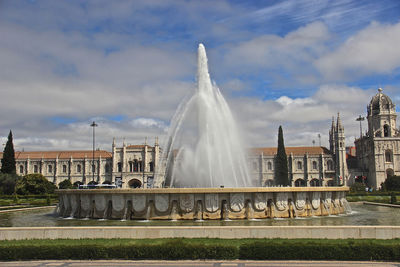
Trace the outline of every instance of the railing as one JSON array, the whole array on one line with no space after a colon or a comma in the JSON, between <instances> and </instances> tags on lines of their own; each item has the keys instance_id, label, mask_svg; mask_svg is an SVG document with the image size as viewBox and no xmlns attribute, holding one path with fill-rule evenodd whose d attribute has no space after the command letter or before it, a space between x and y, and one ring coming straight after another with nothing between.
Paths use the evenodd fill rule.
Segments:
<instances>
[{"instance_id":1,"label":"railing","mask_svg":"<svg viewBox=\"0 0 400 267\"><path fill-rule=\"evenodd\" d=\"M116 185L104 184L100 184L96 185L79 185L78 189L110 189L117 188L117 186Z\"/></svg>"}]
</instances>

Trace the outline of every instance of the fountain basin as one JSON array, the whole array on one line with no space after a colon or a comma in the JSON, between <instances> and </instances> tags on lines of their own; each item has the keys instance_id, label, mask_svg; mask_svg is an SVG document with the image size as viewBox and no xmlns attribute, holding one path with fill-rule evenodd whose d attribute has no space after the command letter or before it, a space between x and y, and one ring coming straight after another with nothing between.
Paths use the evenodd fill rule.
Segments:
<instances>
[{"instance_id":1,"label":"fountain basin","mask_svg":"<svg viewBox=\"0 0 400 267\"><path fill-rule=\"evenodd\" d=\"M250 187L248 188L165 188L143 189L93 189L57 190L59 197L59 205L57 210L60 216L66 217L104 219L182 220L250 219L283 218L295 217L324 216L345 213L348 205L344 194L349 191L348 187Z\"/></svg>"}]
</instances>

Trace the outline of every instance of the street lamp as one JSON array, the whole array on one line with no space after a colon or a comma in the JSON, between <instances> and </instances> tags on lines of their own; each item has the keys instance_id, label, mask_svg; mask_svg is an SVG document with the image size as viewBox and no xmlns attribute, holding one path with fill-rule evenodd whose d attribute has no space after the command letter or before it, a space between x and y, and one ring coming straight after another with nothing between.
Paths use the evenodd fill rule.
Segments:
<instances>
[{"instance_id":1,"label":"street lamp","mask_svg":"<svg viewBox=\"0 0 400 267\"><path fill-rule=\"evenodd\" d=\"M362 137L362 120L363 122L365 118L360 115L359 116L356 120L357 121L361 122L360 123L360 140Z\"/></svg>"},{"instance_id":2,"label":"street lamp","mask_svg":"<svg viewBox=\"0 0 400 267\"><path fill-rule=\"evenodd\" d=\"M92 163L92 181L94 182L95 169L95 165L94 161L95 157L95 127L99 126L95 123L95 122L94 120L90 126L93 127L93 146Z\"/></svg>"}]
</instances>

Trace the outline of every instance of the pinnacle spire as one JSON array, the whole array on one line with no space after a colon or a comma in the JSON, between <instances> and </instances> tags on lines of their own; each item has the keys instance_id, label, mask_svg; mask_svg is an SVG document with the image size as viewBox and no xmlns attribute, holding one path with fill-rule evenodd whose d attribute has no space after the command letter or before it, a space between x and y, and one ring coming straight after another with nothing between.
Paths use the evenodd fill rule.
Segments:
<instances>
[{"instance_id":1,"label":"pinnacle spire","mask_svg":"<svg viewBox=\"0 0 400 267\"><path fill-rule=\"evenodd\" d=\"M338 111L337 122L337 126L336 127L338 131L343 129L342 122L341 121L340 114Z\"/></svg>"}]
</instances>

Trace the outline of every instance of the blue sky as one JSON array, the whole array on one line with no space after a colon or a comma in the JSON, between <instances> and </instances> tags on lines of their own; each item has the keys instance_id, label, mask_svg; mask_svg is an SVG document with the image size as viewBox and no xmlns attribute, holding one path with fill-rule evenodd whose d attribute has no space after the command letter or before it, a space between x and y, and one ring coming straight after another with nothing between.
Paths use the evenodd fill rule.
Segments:
<instances>
[{"instance_id":1,"label":"blue sky","mask_svg":"<svg viewBox=\"0 0 400 267\"><path fill-rule=\"evenodd\" d=\"M328 146L327 136L332 116L340 112L346 132L348 146L360 132L355 118L366 113L366 105L380 86L398 105L400 97L400 2L395 0L373 1L170 1L104 1L20 1L2 0L0 4L0 79L1 105L0 135L4 143L9 130L13 129L17 150L91 149L91 121L96 120L99 125L97 132L98 147L109 151L113 137L134 144L143 143L146 136L151 143L155 136L163 136L180 101L195 89L196 52L199 41L204 43L208 53L211 76L223 92L241 127L248 146L275 146L278 126L283 124L286 145L311 145L320 133L323 145Z\"/></svg>"}]
</instances>

